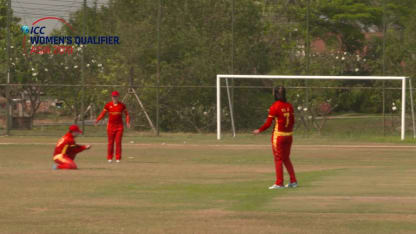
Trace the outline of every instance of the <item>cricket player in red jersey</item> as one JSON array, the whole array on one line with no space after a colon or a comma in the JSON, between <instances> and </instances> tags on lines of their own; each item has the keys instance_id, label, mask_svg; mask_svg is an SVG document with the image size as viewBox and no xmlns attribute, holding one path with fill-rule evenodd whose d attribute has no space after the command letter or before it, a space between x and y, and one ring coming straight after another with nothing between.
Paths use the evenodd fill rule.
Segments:
<instances>
[{"instance_id":1,"label":"cricket player in red jersey","mask_svg":"<svg viewBox=\"0 0 416 234\"><path fill-rule=\"evenodd\" d=\"M60 139L56 145L53 155L53 159L56 164L54 165L54 169L77 169L77 166L74 161L77 154L92 147L89 145L80 145L76 144L74 139L80 134L82 134L82 132L77 125L73 125L69 127L69 131Z\"/></svg>"},{"instance_id":2,"label":"cricket player in red jersey","mask_svg":"<svg viewBox=\"0 0 416 234\"><path fill-rule=\"evenodd\" d=\"M282 86L274 88L274 93L275 101L269 109L269 114L266 121L263 126L252 132L256 135L264 131L271 126L274 119L275 125L272 135L272 148L274 156L276 175L276 182L268 189L277 189L284 188L283 183L283 164L284 164L290 176L290 183L285 186L292 188L297 187L297 182L294 169L290 157L290 152L293 139L292 134L293 134L294 118L294 111L292 105L286 101L285 87Z\"/></svg>"},{"instance_id":3,"label":"cricket player in red jersey","mask_svg":"<svg viewBox=\"0 0 416 234\"><path fill-rule=\"evenodd\" d=\"M107 159L110 164L113 160L114 152L114 141L116 145L116 162L119 163L121 159L122 147L121 142L122 144L122 138L124 129L123 122L123 114L127 115L126 116L126 123L128 128L130 128L130 118L126 106L122 102L118 101L119 97L119 93L115 90L112 94L112 101L106 104L101 114L96 118L96 124L105 116L108 111L109 117L107 128L108 142L107 155Z\"/></svg>"}]
</instances>

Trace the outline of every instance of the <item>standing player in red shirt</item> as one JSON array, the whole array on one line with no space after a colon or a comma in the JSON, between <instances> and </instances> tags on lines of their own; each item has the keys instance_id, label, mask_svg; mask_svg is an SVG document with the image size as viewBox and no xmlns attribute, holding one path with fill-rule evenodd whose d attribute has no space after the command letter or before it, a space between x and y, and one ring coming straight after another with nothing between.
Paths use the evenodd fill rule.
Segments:
<instances>
[{"instance_id":1,"label":"standing player in red shirt","mask_svg":"<svg viewBox=\"0 0 416 234\"><path fill-rule=\"evenodd\" d=\"M274 119L275 121L275 126L272 135L272 148L274 156L276 175L276 182L268 189L277 189L284 188L283 183L283 164L284 164L290 176L290 183L285 186L292 188L297 187L297 182L294 169L290 159L290 152L293 139L292 134L293 134L294 118L294 111L292 105L286 101L286 95L285 88L281 86L273 89L274 93L275 101L269 109L269 114L267 119L263 126L258 129L253 131L253 134L258 134L264 131L271 126Z\"/></svg>"},{"instance_id":2,"label":"standing player in red shirt","mask_svg":"<svg viewBox=\"0 0 416 234\"><path fill-rule=\"evenodd\" d=\"M123 124L123 114L127 115L126 116L126 123L128 128L130 128L130 118L127 110L125 104L118 101L119 97L119 93L115 90L112 94L112 101L107 103L104 107L103 112L97 117L95 125L106 115L108 111L109 117L107 128L108 139L107 158L108 162L111 163L113 158L114 152L114 141L116 144L116 162L119 163L121 159L122 147L121 143L124 129Z\"/></svg>"},{"instance_id":3,"label":"standing player in red shirt","mask_svg":"<svg viewBox=\"0 0 416 234\"><path fill-rule=\"evenodd\" d=\"M74 138L83 133L82 132L77 125L73 125L69 127L69 131L60 139L56 145L53 155L53 159L56 164L54 165L53 169L77 169L77 166L74 161L77 154L85 150L90 149L91 145L76 145Z\"/></svg>"}]
</instances>

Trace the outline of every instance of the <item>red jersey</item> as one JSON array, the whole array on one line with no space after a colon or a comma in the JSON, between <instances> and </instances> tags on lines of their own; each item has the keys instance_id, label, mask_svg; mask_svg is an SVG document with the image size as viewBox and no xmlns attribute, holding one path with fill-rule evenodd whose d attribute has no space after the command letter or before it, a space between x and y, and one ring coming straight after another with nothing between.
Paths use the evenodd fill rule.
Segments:
<instances>
[{"instance_id":1,"label":"red jersey","mask_svg":"<svg viewBox=\"0 0 416 234\"><path fill-rule=\"evenodd\" d=\"M282 136L288 136L292 135L295 120L294 119L294 111L292 106L289 102L275 101L269 109L269 114L267 119L265 123L259 130L261 132L265 130L270 126L274 119L275 121L275 126L273 134L276 134Z\"/></svg>"},{"instance_id":2,"label":"red jersey","mask_svg":"<svg viewBox=\"0 0 416 234\"><path fill-rule=\"evenodd\" d=\"M96 122L100 121L105 115L108 111L109 115L108 125L113 126L123 126L123 116L122 118L123 112L126 116L126 122L130 124L130 118L127 110L125 104L121 103L123 102L117 102L119 103L115 104L112 102L108 102L104 107L104 108L102 112L97 118Z\"/></svg>"},{"instance_id":3,"label":"red jersey","mask_svg":"<svg viewBox=\"0 0 416 234\"><path fill-rule=\"evenodd\" d=\"M61 154L65 156L70 157L71 154L74 153L82 151L86 149L86 146L78 145L75 142L73 135L69 132L59 139L54 150L53 156L54 155L55 156L59 154Z\"/></svg>"}]
</instances>

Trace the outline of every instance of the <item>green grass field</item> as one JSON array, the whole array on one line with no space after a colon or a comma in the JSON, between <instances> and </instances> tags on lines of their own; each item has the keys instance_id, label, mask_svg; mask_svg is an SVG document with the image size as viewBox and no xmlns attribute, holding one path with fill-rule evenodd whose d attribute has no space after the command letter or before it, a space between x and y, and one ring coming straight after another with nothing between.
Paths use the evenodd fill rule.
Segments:
<instances>
[{"instance_id":1,"label":"green grass field","mask_svg":"<svg viewBox=\"0 0 416 234\"><path fill-rule=\"evenodd\" d=\"M213 135L190 135L173 134L160 137L128 137L124 139L124 158L122 164L108 164L105 159L106 151L105 138L79 138L78 143L92 143L94 148L79 155L76 161L80 169L73 171L52 171L52 153L57 137L0 137L0 233L367 233L416 233L416 148L409 144L390 143L386 144L311 138L295 138L292 157L300 184L299 188L271 191L266 188L274 183L274 169L268 134L257 137L245 135L235 139L228 138L218 143Z\"/></svg>"},{"instance_id":2,"label":"green grass field","mask_svg":"<svg viewBox=\"0 0 416 234\"><path fill-rule=\"evenodd\" d=\"M315 128L306 130L301 121L297 120L295 135L299 138L304 138L308 141L302 141L308 144L315 144L316 138L320 144L321 142L331 143L335 140L350 143L370 142L379 143L401 143L400 138L400 116L393 116L387 115L385 125L382 116L376 115L347 113L345 114L332 116L326 123L324 128L320 132ZM123 136L133 138L140 138L140 142L169 142L182 143L191 139L195 142L195 140L200 140L196 143L207 143L218 144L215 134L210 133L200 134L166 133L162 128L163 135L168 137L151 137L155 134L149 130L140 129L136 131L132 129L126 129ZM11 135L15 136L44 138L45 136L52 137L58 137L67 130L72 119L67 119L65 124L54 122L49 118L42 119L35 121L35 125L31 130L23 129L19 130L15 129L11 130ZM227 138L225 143L240 144L255 143L265 144L264 139L247 137L250 132L262 124L264 120L259 120L258 123L253 123L252 128L243 129L239 128L237 123L237 134L240 136L235 140ZM88 137L106 138L106 125L104 124L94 128L90 120L85 126L85 132ZM405 142L415 144L416 140L412 138L412 119L407 115L406 124L406 133L407 137ZM223 124L223 133L229 136L231 131L230 124ZM6 134L6 130L2 126L0 120L0 136ZM271 134L272 127L264 135ZM321 120L317 120L317 124L321 124ZM49 138L45 141L51 141Z\"/></svg>"}]
</instances>

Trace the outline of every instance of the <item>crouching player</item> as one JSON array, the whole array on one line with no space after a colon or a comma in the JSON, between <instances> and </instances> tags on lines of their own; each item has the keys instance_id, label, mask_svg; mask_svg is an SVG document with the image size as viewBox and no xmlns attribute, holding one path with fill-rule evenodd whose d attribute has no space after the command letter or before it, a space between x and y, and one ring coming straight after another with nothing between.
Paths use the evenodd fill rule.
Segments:
<instances>
[{"instance_id":1,"label":"crouching player","mask_svg":"<svg viewBox=\"0 0 416 234\"><path fill-rule=\"evenodd\" d=\"M77 166L74 161L77 154L92 147L89 145L77 145L74 139L82 133L82 132L77 125L73 125L69 127L69 131L61 138L59 140L55 147L53 159L56 164L54 165L54 169L77 169Z\"/></svg>"},{"instance_id":2,"label":"crouching player","mask_svg":"<svg viewBox=\"0 0 416 234\"><path fill-rule=\"evenodd\" d=\"M264 125L258 129L253 131L253 134L258 134L264 131L271 126L274 119L275 125L272 135L272 148L274 157L276 176L276 182L268 189L278 189L283 188L283 164L284 164L290 176L290 183L285 186L288 187L297 187L297 182L294 169L290 157L291 146L293 140L292 136L294 123L294 113L292 105L286 100L285 87L282 86L274 88L274 93L275 101L269 109L269 115Z\"/></svg>"}]
</instances>

